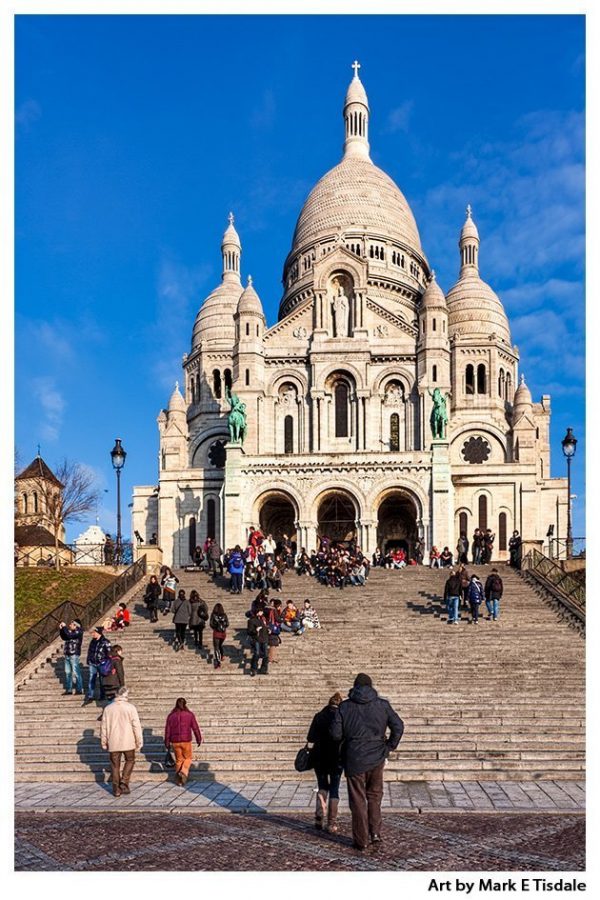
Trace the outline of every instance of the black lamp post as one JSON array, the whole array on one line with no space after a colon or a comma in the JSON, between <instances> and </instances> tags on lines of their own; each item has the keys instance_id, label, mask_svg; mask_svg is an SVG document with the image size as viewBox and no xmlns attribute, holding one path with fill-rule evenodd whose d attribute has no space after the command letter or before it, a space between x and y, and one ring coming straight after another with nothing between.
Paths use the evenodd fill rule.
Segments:
<instances>
[{"instance_id":1,"label":"black lamp post","mask_svg":"<svg viewBox=\"0 0 600 900\"><path fill-rule=\"evenodd\" d=\"M121 510L120 487L120 479L121 471L125 463L126 456L126 452L122 446L121 439L116 438L114 447L110 452L113 468L115 469L117 481L117 523L116 550L116 561L121 562L121 545L122 541L121 528Z\"/></svg>"},{"instance_id":2,"label":"black lamp post","mask_svg":"<svg viewBox=\"0 0 600 900\"><path fill-rule=\"evenodd\" d=\"M573 429L569 427L565 436L562 441L562 447L563 453L567 460L568 476L568 493L567 522L567 540L566 544L567 554L567 559L571 559L573 551L573 543L571 513L571 463L576 451L577 440L573 434Z\"/></svg>"}]
</instances>

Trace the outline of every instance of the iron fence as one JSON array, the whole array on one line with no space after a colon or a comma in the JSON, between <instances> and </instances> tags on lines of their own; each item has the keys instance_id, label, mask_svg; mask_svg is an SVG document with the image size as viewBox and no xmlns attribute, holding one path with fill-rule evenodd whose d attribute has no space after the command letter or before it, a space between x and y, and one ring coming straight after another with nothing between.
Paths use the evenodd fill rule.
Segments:
<instances>
[{"instance_id":1,"label":"iron fence","mask_svg":"<svg viewBox=\"0 0 600 900\"><path fill-rule=\"evenodd\" d=\"M585 584L577 575L564 571L561 566L536 549L530 549L523 558L521 570L530 575L543 586L550 590L552 594L582 621L585 621L586 602L585 595Z\"/></svg>"},{"instance_id":2,"label":"iron fence","mask_svg":"<svg viewBox=\"0 0 600 900\"><path fill-rule=\"evenodd\" d=\"M567 539L561 538L551 538L547 546L547 554L550 559L568 559L568 543ZM571 554L571 558L576 559L584 559L586 555L586 540L584 537L572 538Z\"/></svg>"},{"instance_id":3,"label":"iron fence","mask_svg":"<svg viewBox=\"0 0 600 900\"><path fill-rule=\"evenodd\" d=\"M93 544L84 544L76 543L59 545L58 556L61 567L82 566L108 566L131 565L133 561L133 542L125 541L119 545L107 546L103 543ZM56 568L57 556L54 545L41 545L17 549L15 556L16 566L27 567Z\"/></svg>"},{"instance_id":4,"label":"iron fence","mask_svg":"<svg viewBox=\"0 0 600 900\"><path fill-rule=\"evenodd\" d=\"M146 556L131 565L90 601L82 605L74 601L65 601L57 606L15 640L14 660L15 672L32 659L45 648L56 640L61 622L68 622L78 619L86 629L96 622L130 590L146 573Z\"/></svg>"}]
</instances>

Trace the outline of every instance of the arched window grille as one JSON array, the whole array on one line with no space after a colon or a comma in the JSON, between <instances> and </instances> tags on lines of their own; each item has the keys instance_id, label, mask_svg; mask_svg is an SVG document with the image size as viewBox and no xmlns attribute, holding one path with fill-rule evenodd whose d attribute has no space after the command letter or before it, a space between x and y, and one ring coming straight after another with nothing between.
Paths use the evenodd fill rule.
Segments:
<instances>
[{"instance_id":1,"label":"arched window grille","mask_svg":"<svg viewBox=\"0 0 600 900\"><path fill-rule=\"evenodd\" d=\"M245 372L245 385L248 386L250 385L250 369L246 369Z\"/></svg>"},{"instance_id":2,"label":"arched window grille","mask_svg":"<svg viewBox=\"0 0 600 900\"><path fill-rule=\"evenodd\" d=\"M503 369L501 368L499 373L498 384L498 393L499 397L504 398L505 390L505 374Z\"/></svg>"},{"instance_id":3,"label":"arched window grille","mask_svg":"<svg viewBox=\"0 0 600 900\"><path fill-rule=\"evenodd\" d=\"M477 394L483 394L487 393L486 376L486 366L482 363L477 366Z\"/></svg>"},{"instance_id":4,"label":"arched window grille","mask_svg":"<svg viewBox=\"0 0 600 900\"><path fill-rule=\"evenodd\" d=\"M196 525L196 517L190 517L188 535L189 533L189 555L191 559L193 559L194 553L195 548L197 544Z\"/></svg>"},{"instance_id":5,"label":"arched window grille","mask_svg":"<svg viewBox=\"0 0 600 900\"><path fill-rule=\"evenodd\" d=\"M336 383L334 390L335 414L335 437L349 437L349 417L348 413L349 397L348 385L343 380Z\"/></svg>"},{"instance_id":6,"label":"arched window grille","mask_svg":"<svg viewBox=\"0 0 600 900\"><path fill-rule=\"evenodd\" d=\"M506 377L506 400L511 402L512 398L512 381L510 373L507 372Z\"/></svg>"},{"instance_id":7,"label":"arched window grille","mask_svg":"<svg viewBox=\"0 0 600 900\"><path fill-rule=\"evenodd\" d=\"M479 522L478 526L480 530L486 530L488 526L488 512L487 495L480 495L478 503Z\"/></svg>"},{"instance_id":8,"label":"arched window grille","mask_svg":"<svg viewBox=\"0 0 600 900\"><path fill-rule=\"evenodd\" d=\"M225 369L224 375L226 391L231 392L232 384L232 374L230 369Z\"/></svg>"},{"instance_id":9,"label":"arched window grille","mask_svg":"<svg viewBox=\"0 0 600 900\"><path fill-rule=\"evenodd\" d=\"M294 451L294 421L292 415L286 415L284 419L284 452L291 455Z\"/></svg>"},{"instance_id":10,"label":"arched window grille","mask_svg":"<svg viewBox=\"0 0 600 900\"><path fill-rule=\"evenodd\" d=\"M467 513L463 511L459 515L459 534L465 533L464 534L468 535L468 518Z\"/></svg>"},{"instance_id":11,"label":"arched window grille","mask_svg":"<svg viewBox=\"0 0 600 900\"><path fill-rule=\"evenodd\" d=\"M499 515L498 536L498 547L500 551L505 551L507 548L507 516L505 512L501 512Z\"/></svg>"},{"instance_id":12,"label":"arched window grille","mask_svg":"<svg viewBox=\"0 0 600 900\"><path fill-rule=\"evenodd\" d=\"M215 398L220 399L222 395L221 374L219 370L215 369L213 372L213 391Z\"/></svg>"},{"instance_id":13,"label":"arched window grille","mask_svg":"<svg viewBox=\"0 0 600 900\"><path fill-rule=\"evenodd\" d=\"M432 380L435 384L437 381L437 365L434 364L432 367Z\"/></svg>"},{"instance_id":14,"label":"arched window grille","mask_svg":"<svg viewBox=\"0 0 600 900\"><path fill-rule=\"evenodd\" d=\"M474 394L475 390L474 375L474 366L471 364L467 364L465 372L465 390L466 394Z\"/></svg>"},{"instance_id":15,"label":"arched window grille","mask_svg":"<svg viewBox=\"0 0 600 900\"><path fill-rule=\"evenodd\" d=\"M398 413L393 413L390 418L390 450L396 452L400 450L400 418Z\"/></svg>"},{"instance_id":16,"label":"arched window grille","mask_svg":"<svg viewBox=\"0 0 600 900\"><path fill-rule=\"evenodd\" d=\"M216 506L214 498L207 499L206 513L207 533L207 538L215 538L216 524Z\"/></svg>"}]
</instances>

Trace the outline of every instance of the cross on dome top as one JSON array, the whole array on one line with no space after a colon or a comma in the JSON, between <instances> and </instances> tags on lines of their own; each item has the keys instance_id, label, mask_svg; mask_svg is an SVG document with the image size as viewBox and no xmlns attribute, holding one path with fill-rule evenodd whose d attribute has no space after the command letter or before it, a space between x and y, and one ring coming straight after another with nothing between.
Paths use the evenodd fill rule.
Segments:
<instances>
[{"instance_id":1,"label":"cross on dome top","mask_svg":"<svg viewBox=\"0 0 600 900\"><path fill-rule=\"evenodd\" d=\"M234 216L233 212L230 212L228 216L228 220L230 225L233 225L234 221Z\"/></svg>"},{"instance_id":2,"label":"cross on dome top","mask_svg":"<svg viewBox=\"0 0 600 900\"><path fill-rule=\"evenodd\" d=\"M358 79L358 71L361 67L361 65L356 59L351 66L354 70L354 77Z\"/></svg>"},{"instance_id":3,"label":"cross on dome top","mask_svg":"<svg viewBox=\"0 0 600 900\"><path fill-rule=\"evenodd\" d=\"M468 205L467 203L466 211L468 218L471 218L472 216L472 208L470 202Z\"/></svg>"}]
</instances>

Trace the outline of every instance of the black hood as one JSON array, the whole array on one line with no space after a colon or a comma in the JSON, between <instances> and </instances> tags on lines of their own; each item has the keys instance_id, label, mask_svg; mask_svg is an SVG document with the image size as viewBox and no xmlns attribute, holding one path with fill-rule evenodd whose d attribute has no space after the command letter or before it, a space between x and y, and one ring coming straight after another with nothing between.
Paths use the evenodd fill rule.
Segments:
<instances>
[{"instance_id":1,"label":"black hood","mask_svg":"<svg viewBox=\"0 0 600 900\"><path fill-rule=\"evenodd\" d=\"M349 693L349 699L353 702L361 704L365 704L373 701L378 698L378 694L372 686L360 685L356 687L353 687Z\"/></svg>"}]
</instances>

